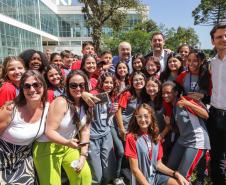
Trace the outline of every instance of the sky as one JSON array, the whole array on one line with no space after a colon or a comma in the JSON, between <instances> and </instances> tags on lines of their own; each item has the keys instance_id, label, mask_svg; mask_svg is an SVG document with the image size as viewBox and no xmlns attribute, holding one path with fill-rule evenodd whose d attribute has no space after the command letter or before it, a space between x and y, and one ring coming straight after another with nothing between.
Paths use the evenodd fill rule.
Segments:
<instances>
[{"instance_id":1,"label":"sky","mask_svg":"<svg viewBox=\"0 0 226 185\"><path fill-rule=\"evenodd\" d=\"M156 25L164 24L166 28L169 28L174 27L175 29L179 27L179 26L187 28L194 28L199 38L200 44L201 49L212 49L212 46L210 37L209 33L212 28L212 26L200 26L194 25L194 19L192 16L192 11L199 5L201 0L142 0L143 3L149 5L149 18L156 22L158 24Z\"/></svg>"}]
</instances>

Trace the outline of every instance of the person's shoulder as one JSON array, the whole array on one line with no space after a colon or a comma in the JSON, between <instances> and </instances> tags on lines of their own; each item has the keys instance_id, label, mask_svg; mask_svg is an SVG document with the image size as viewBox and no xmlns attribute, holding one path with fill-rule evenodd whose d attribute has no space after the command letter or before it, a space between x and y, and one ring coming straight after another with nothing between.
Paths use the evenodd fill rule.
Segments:
<instances>
[{"instance_id":1,"label":"person's shoulder","mask_svg":"<svg viewBox=\"0 0 226 185\"><path fill-rule=\"evenodd\" d=\"M63 108L60 106L65 106L63 105L67 104L67 100L66 97L60 96L59 96L55 98L51 104L53 104L59 106L59 108Z\"/></svg>"},{"instance_id":2,"label":"person's shoulder","mask_svg":"<svg viewBox=\"0 0 226 185\"><path fill-rule=\"evenodd\" d=\"M133 133L129 133L126 135L126 139L127 141L131 141L135 142L136 140L136 138L134 134Z\"/></svg>"},{"instance_id":3,"label":"person's shoulder","mask_svg":"<svg viewBox=\"0 0 226 185\"><path fill-rule=\"evenodd\" d=\"M4 82L1 87L1 89L4 89L9 91L14 90L16 90L16 87L10 82Z\"/></svg>"}]
</instances>

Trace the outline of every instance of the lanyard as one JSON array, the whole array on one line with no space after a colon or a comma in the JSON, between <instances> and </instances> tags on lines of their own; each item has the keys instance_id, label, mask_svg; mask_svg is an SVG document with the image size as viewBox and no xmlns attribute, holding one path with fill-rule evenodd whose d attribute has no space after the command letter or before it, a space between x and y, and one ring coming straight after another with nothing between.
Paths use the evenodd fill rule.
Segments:
<instances>
[{"instance_id":1,"label":"lanyard","mask_svg":"<svg viewBox=\"0 0 226 185\"><path fill-rule=\"evenodd\" d=\"M189 73L190 77L190 92L195 92L195 90L198 84L198 82L196 82L194 87L193 88L192 90L192 83L191 85L192 81L192 77L191 73Z\"/></svg>"},{"instance_id":2,"label":"lanyard","mask_svg":"<svg viewBox=\"0 0 226 185\"><path fill-rule=\"evenodd\" d=\"M148 135L144 135L142 136L148 148L149 156L150 161L152 158L152 152L153 144L149 138L149 136Z\"/></svg>"}]
</instances>

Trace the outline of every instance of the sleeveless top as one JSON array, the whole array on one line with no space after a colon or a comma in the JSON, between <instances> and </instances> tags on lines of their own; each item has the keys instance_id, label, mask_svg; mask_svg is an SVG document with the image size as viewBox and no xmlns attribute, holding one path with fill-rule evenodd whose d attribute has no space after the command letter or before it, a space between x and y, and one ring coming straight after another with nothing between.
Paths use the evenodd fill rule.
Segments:
<instances>
[{"instance_id":1,"label":"sleeveless top","mask_svg":"<svg viewBox=\"0 0 226 185\"><path fill-rule=\"evenodd\" d=\"M84 106L81 106L80 109L79 114L80 124L78 128L76 126L74 123L74 116L75 112L68 104L68 109L59 125L58 129L56 131L63 137L67 139L70 139L76 136L81 128L86 124L87 117L86 116ZM36 140L39 142L48 142L50 141L44 134L38 139Z\"/></svg>"},{"instance_id":2,"label":"sleeveless top","mask_svg":"<svg viewBox=\"0 0 226 185\"><path fill-rule=\"evenodd\" d=\"M19 113L17 106L14 110L14 116L12 120L9 125L1 136L1 139L7 142L17 145L28 145L32 143L30 142L33 142L35 138L37 138L43 134L45 126L46 117L48 112L49 104L50 103L46 103L43 111L44 111L43 115L41 116L39 120L32 124L24 121L21 117L20 111Z\"/></svg>"}]
</instances>

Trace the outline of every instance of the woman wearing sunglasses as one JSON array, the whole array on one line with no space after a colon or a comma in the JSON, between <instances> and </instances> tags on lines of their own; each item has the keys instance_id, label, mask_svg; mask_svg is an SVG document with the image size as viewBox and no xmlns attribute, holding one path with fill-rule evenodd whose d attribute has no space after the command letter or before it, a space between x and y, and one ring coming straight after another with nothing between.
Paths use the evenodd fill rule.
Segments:
<instances>
[{"instance_id":1,"label":"woman wearing sunglasses","mask_svg":"<svg viewBox=\"0 0 226 185\"><path fill-rule=\"evenodd\" d=\"M44 79L38 71L29 70L22 76L21 81L19 88L19 94L13 103L3 106L0 110L0 134L1 132L0 141L0 184L23 184L30 185L36 184L36 179L31 151L33 141L41 135L43 134L44 130L45 119L48 111L47 94L47 87Z\"/></svg>"},{"instance_id":2,"label":"woman wearing sunglasses","mask_svg":"<svg viewBox=\"0 0 226 185\"><path fill-rule=\"evenodd\" d=\"M50 109L48 114L46 128L45 132L46 136L43 135L35 144L34 149L34 160L39 179L40 185L48 185L52 184L57 185L61 185L61 166L63 167L67 175L71 185L90 185L92 177L88 164L86 161L88 154L88 146L90 135L90 124L92 117L92 109L82 100L82 93L85 91L89 91L87 76L80 69L75 71L71 71L68 75L66 83L66 90L67 98L61 96L54 99L50 106ZM77 162L76 167L70 167L73 161Z\"/></svg>"}]
</instances>

